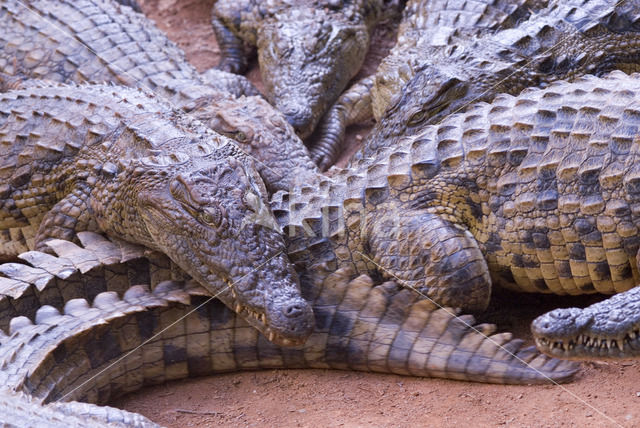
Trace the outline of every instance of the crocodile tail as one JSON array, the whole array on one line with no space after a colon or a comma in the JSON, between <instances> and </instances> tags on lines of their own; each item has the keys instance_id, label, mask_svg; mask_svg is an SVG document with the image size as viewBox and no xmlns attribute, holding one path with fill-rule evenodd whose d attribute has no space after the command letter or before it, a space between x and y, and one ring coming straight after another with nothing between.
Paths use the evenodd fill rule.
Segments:
<instances>
[{"instance_id":1,"label":"crocodile tail","mask_svg":"<svg viewBox=\"0 0 640 428\"><path fill-rule=\"evenodd\" d=\"M47 242L56 255L52 255L36 251L28 251L18 256L22 263L8 263L0 264L0 329L7 329L12 318L21 315L33 318L37 310L43 305L50 305L61 311L66 301L76 298L87 298L91 300L101 292L114 291L121 295L132 286L138 284L149 284L153 286L165 280L183 280L187 278L166 256L148 250L140 246L108 238L92 232L78 232L80 246L65 240L51 240Z\"/></svg>"},{"instance_id":2,"label":"crocodile tail","mask_svg":"<svg viewBox=\"0 0 640 428\"><path fill-rule=\"evenodd\" d=\"M53 428L81 427L82 426L118 428L160 428L160 426L141 415L112 407L75 402L63 403L53 403L43 406L27 394L1 390L0 395L0 405L2 409L1 421L5 427L37 428L44 427Z\"/></svg>"},{"instance_id":3,"label":"crocodile tail","mask_svg":"<svg viewBox=\"0 0 640 428\"><path fill-rule=\"evenodd\" d=\"M495 325L477 324L471 315L458 315L459 311L449 308L437 307L429 301L421 299L413 292L390 281L376 286L369 276L362 275L347 282L348 270L341 269L326 278L314 302L314 312L316 316L316 330L303 349L304 359L310 367L348 369L492 383L521 384L569 382L577 371L578 365L547 357L536 351L534 347L524 347L521 339L513 339L510 333L495 333ZM318 342L327 344L324 352L318 352Z\"/></svg>"},{"instance_id":4,"label":"crocodile tail","mask_svg":"<svg viewBox=\"0 0 640 428\"><path fill-rule=\"evenodd\" d=\"M531 348L523 348L521 340L512 340L509 333L493 334L495 327L490 325L475 325L471 316L458 317L454 310L440 309L389 282L376 286L368 276L355 276L347 270L341 269L327 276L307 292L316 313L316 329L305 345L294 348L281 348L269 342L253 328L217 301L188 295L174 281L163 282L151 293L140 287L132 287L121 300L112 292L98 294L91 307L83 298L68 302L63 313L47 305L36 312L35 323L25 317L15 318L11 323L10 335L0 338L0 373L2 384L30 393L44 402L71 399L100 403L104 403L118 395L136 390L143 386L191 376L264 368L324 368L347 369L498 383L536 383L569 381L578 367L573 362L563 362L541 355ZM185 304L189 298L196 301L190 306Z\"/></svg>"},{"instance_id":5,"label":"crocodile tail","mask_svg":"<svg viewBox=\"0 0 640 428\"><path fill-rule=\"evenodd\" d=\"M165 326L179 317L171 317L171 309L175 307L186 308L191 296L180 283L165 281L151 291L140 285L131 287L120 299L115 292L104 292L97 295L91 305L84 299L73 299L67 302L62 312L49 305L41 306L32 320L22 315L11 320L8 334L0 333L0 374L1 384L14 390L28 393L41 402L49 402L55 400L66 401L76 398L95 403L105 403L116 391L122 393L141 388L145 377L152 379L156 364L153 357L158 345L162 346L162 339L151 346L114 366L113 370L102 371L104 364L118 361L140 345L154 333L154 320ZM173 332L166 333L164 339L172 336Z\"/></svg>"}]
</instances>

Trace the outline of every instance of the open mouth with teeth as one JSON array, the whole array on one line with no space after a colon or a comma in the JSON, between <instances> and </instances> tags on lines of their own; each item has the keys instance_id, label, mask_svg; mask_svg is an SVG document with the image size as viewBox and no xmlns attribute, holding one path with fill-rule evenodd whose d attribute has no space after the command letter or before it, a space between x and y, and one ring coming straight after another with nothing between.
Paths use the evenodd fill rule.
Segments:
<instances>
[{"instance_id":1,"label":"open mouth with teeth","mask_svg":"<svg viewBox=\"0 0 640 428\"><path fill-rule=\"evenodd\" d=\"M531 332L539 350L550 356L568 360L605 359L615 359L636 358L640 357L640 285L582 309L576 308L555 309L540 316L531 322Z\"/></svg>"},{"instance_id":2,"label":"open mouth with teeth","mask_svg":"<svg viewBox=\"0 0 640 428\"><path fill-rule=\"evenodd\" d=\"M262 268L245 275L238 274L233 276L236 280L223 279L226 287L216 295L224 304L235 312L249 324L265 336L269 341L281 346L295 346L303 344L311 333L315 325L315 320L311 306L302 296L299 290L297 275L290 266L286 265L287 260L283 256L274 258Z\"/></svg>"},{"instance_id":3,"label":"open mouth with teeth","mask_svg":"<svg viewBox=\"0 0 640 428\"><path fill-rule=\"evenodd\" d=\"M535 342L539 350L548 355L564 359L579 360L592 359L615 359L636 358L640 356L640 286L626 292L617 294L606 300L594 304L584 309L570 308L553 310L536 318L531 324L531 328Z\"/></svg>"},{"instance_id":4,"label":"open mouth with teeth","mask_svg":"<svg viewBox=\"0 0 640 428\"><path fill-rule=\"evenodd\" d=\"M271 342L278 345L287 347L296 346L304 344L311 331L312 324L309 323L309 318L312 313L303 306L302 302L299 304L300 314L295 316L299 318L299 324L294 327L281 325L276 320L272 320L265 312L260 312L240 303L233 285L228 285L228 291L221 293L218 297L228 306L232 307L236 313L247 321L251 326L255 328ZM280 311L278 308L271 308L267 307L267 310L271 309L276 311L276 319L278 312L287 312L287 310ZM230 304L229 299L234 303Z\"/></svg>"},{"instance_id":5,"label":"open mouth with teeth","mask_svg":"<svg viewBox=\"0 0 640 428\"><path fill-rule=\"evenodd\" d=\"M241 316L257 329L271 342L278 345L288 347L301 345L305 343L307 336L295 337L290 336L286 337L267 325L267 316L263 313L258 313L238 303L235 308L235 312Z\"/></svg>"},{"instance_id":6,"label":"open mouth with teeth","mask_svg":"<svg viewBox=\"0 0 640 428\"><path fill-rule=\"evenodd\" d=\"M640 355L640 326L639 328L629 331L622 338L618 337L614 338L606 337L590 336L587 334L581 334L575 337L562 339L555 338L535 337L536 346L541 351L551 356L567 359L604 358L628 358Z\"/></svg>"}]
</instances>

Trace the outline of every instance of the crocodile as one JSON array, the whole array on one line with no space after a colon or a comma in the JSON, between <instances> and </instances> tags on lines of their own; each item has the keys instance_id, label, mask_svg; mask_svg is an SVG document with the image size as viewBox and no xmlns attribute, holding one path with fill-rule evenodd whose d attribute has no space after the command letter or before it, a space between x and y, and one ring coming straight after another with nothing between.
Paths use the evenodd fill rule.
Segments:
<instances>
[{"instance_id":1,"label":"crocodile","mask_svg":"<svg viewBox=\"0 0 640 428\"><path fill-rule=\"evenodd\" d=\"M414 75L393 98L366 140L363 156L372 156L379 147L398 144L399 140L420 132L425 125L437 123L449 114L461 111L478 101L489 101L500 93L517 94L527 87L543 87L558 79L569 80L585 74L602 75L617 69L627 72L639 71L637 64L640 54L637 41L640 28L640 3L634 0L552 0L548 6L515 27L473 39L458 39L448 46L430 48L423 52L424 61Z\"/></svg>"},{"instance_id":2,"label":"crocodile","mask_svg":"<svg viewBox=\"0 0 640 428\"><path fill-rule=\"evenodd\" d=\"M220 135L146 92L131 88L93 85L89 86L55 86L11 91L0 95L0 258L14 258L23 251L47 249L46 243L50 238L79 239L78 232L96 231L164 253L193 278L247 319L270 339L282 344L295 344L305 340L313 327L313 315L307 302L300 297L299 280L286 255L284 239L268 206L266 190L250 159L228 138Z\"/></svg>"},{"instance_id":3,"label":"crocodile","mask_svg":"<svg viewBox=\"0 0 640 428\"><path fill-rule=\"evenodd\" d=\"M547 1L531 0L506 1L482 0L474 0L462 2L452 2L445 0L410 0L405 6L399 26L396 43L387 57L382 60L375 73L360 80L342 94L336 103L330 108L318 127L320 136L311 150L311 156L321 169L327 169L339 156L347 126L374 118L379 121L394 94L400 92L402 88L413 76L422 63L429 58L425 53L430 49L442 49L454 44L460 39L465 40L506 28L512 27L546 5Z\"/></svg>"},{"instance_id":4,"label":"crocodile","mask_svg":"<svg viewBox=\"0 0 640 428\"><path fill-rule=\"evenodd\" d=\"M14 313L10 321L3 323L0 332L0 381L4 388L0 393L0 402L7 400L3 422L16 414L15 407L41 415L41 424L53 424L52 418L99 417L116 412L109 420L133 420L137 416L89 404L105 404L124 393L135 391L144 386L187 377L242 370L277 368L313 368L367 371L484 382L524 384L570 381L578 368L577 364L543 356L508 333L495 333L495 325L476 323L471 315L458 316L458 311L438 307L390 281L378 285L367 275L358 275L349 269L308 271L302 280L302 292L317 314L314 331L305 344L294 347L281 347L267 341L245 320L206 293L197 283L166 279L171 261L161 254L152 255L136 245L111 241L95 233L83 232L83 248L69 241L56 240L53 246L58 257L34 251L21 255L25 262L9 268L0 264L0 272L10 272L28 285L4 282L2 290L18 292L0 301L14 301L10 307L38 308L27 316ZM49 296L66 294L77 286L75 275L84 265L84 273L102 290L89 300L77 297L56 302ZM130 271L118 269L124 256L137 264L137 278ZM152 284L139 285L150 278ZM36 290L37 298L26 289Z\"/></svg>"},{"instance_id":5,"label":"crocodile","mask_svg":"<svg viewBox=\"0 0 640 428\"><path fill-rule=\"evenodd\" d=\"M320 183L319 189L298 186L289 193L277 193L272 200L271 209L288 236L289 259L296 265L323 262L337 266L352 265L357 272L391 278L444 305L461 308L466 311L483 311L488 304L493 283L516 291L563 294L616 293L631 289L640 279L636 257L640 244L637 229L636 151L635 136L640 115L640 76L615 72L603 78L588 76L569 83L562 81L547 88L525 91L517 97L503 94L490 103L479 103L465 112L452 116L395 146L380 150L374 159L362 159Z\"/></svg>"},{"instance_id":6,"label":"crocodile","mask_svg":"<svg viewBox=\"0 0 640 428\"><path fill-rule=\"evenodd\" d=\"M569 381L578 367L574 364L560 364L558 360L541 357L509 333L497 333L494 325L476 324L473 315L460 315L456 309L441 308L390 281L380 283L347 267L336 270L321 267L301 273L301 291L316 315L314 331L304 345L284 347L266 341L241 317L223 306L161 253L152 253L139 246L113 240L91 232L80 232L81 245L59 239L50 242L56 256L34 251L22 254L23 264L0 265L0 284L2 288L0 330L10 333L36 321L65 311L80 316L88 329L95 329L97 319L109 320L154 308L165 311L168 304L181 306L179 313L206 319L210 335L226 335L227 339L210 343L221 343L235 336L236 343L221 348L252 354L252 359L224 357L226 371L254 368L337 368L499 383L542 383L552 381ZM175 320L187 323L186 333L193 335L193 326L204 322L191 319L150 314L144 316L160 323L157 327L138 330L146 337L134 339L129 330L109 325L102 327L132 338L128 342L130 349ZM26 356L23 360L8 364L0 373L3 385L17 385L6 378L19 379L15 373L37 373L38 357ZM0 341L0 360L14 354L14 350L22 348L12 338ZM62 334L50 333L57 340L78 340L67 335L80 336L75 320L72 329L64 328ZM37 347L47 359L56 354L52 346ZM270 356L281 354L284 359L275 366L269 366ZM101 311L90 311L86 303L69 303L91 300ZM392 346L384 351L374 348L373 343ZM22 386L35 386L36 381L28 382L16 381ZM171 330L166 337L176 337L176 330ZM259 356L250 350L260 346ZM75 305L80 310L70 311L69 305ZM243 332L228 335L233 328ZM29 335L20 334L17 341L23 340ZM220 353L205 353L214 359ZM77 286L80 281L91 290ZM30 367L20 366L27 360ZM106 349L88 346L84 349ZM43 344L51 340L43 337Z\"/></svg>"},{"instance_id":7,"label":"crocodile","mask_svg":"<svg viewBox=\"0 0 640 428\"><path fill-rule=\"evenodd\" d=\"M621 359L638 358L640 354L640 287L636 287L625 292L617 294L605 300L583 309L575 308L557 309L547 313L535 319L532 323L531 329L538 349L547 354L564 359L576 360L597 359Z\"/></svg>"},{"instance_id":8,"label":"crocodile","mask_svg":"<svg viewBox=\"0 0 640 428\"><path fill-rule=\"evenodd\" d=\"M232 138L257 161L256 166L270 191L287 190L296 180L313 183L317 173L304 145L280 113L258 95L258 91L244 77L212 69L201 75L185 60L183 52L146 18L108 0L59 1L55 0L2 0L0 4L0 43L4 46L0 53L0 72L5 73L0 86L4 90L17 87L27 79L40 79L63 83L110 83L148 89L186 111L216 131ZM281 153L289 154L285 160Z\"/></svg>"},{"instance_id":9,"label":"crocodile","mask_svg":"<svg viewBox=\"0 0 640 428\"><path fill-rule=\"evenodd\" d=\"M323 114L335 101L363 64L374 26L381 20L392 16L400 10L401 2L397 0L307 0L302 1L280 0L261 1L257 0L219 0L213 5L212 24L221 52L220 70L242 73L248 62L244 44L257 47L259 66L267 97L276 108L281 111L302 139L310 135Z\"/></svg>"}]
</instances>

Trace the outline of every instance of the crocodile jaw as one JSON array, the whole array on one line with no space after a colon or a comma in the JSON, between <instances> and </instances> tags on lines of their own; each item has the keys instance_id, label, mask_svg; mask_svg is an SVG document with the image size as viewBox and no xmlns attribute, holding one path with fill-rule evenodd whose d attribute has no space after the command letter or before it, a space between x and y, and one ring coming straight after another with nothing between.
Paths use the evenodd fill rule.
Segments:
<instances>
[{"instance_id":1,"label":"crocodile jaw","mask_svg":"<svg viewBox=\"0 0 640 428\"><path fill-rule=\"evenodd\" d=\"M572 308L554 310L535 319L532 323L532 331L538 349L548 355L564 359L578 360L593 359L615 359L636 358L640 356L640 288L637 287L626 292L618 294L608 299L583 309Z\"/></svg>"},{"instance_id":2,"label":"crocodile jaw","mask_svg":"<svg viewBox=\"0 0 640 428\"><path fill-rule=\"evenodd\" d=\"M255 171L242 161L234 158L226 158L220 161L210 161L157 180L155 184L147 177L138 178L136 185L139 189L135 210L146 227L148 246L166 254L213 295L220 298L229 308L247 317L247 321L276 343L290 345L302 343L310 334L314 325L313 314L309 304L301 297L298 277L286 256L284 239L266 201L264 185Z\"/></svg>"}]
</instances>

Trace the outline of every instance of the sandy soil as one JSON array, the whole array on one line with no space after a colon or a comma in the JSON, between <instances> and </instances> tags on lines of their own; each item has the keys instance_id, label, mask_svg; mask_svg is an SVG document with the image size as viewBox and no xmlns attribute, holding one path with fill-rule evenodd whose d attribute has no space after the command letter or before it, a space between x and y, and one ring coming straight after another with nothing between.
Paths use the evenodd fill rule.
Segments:
<instances>
[{"instance_id":1,"label":"sandy soil","mask_svg":"<svg viewBox=\"0 0 640 428\"><path fill-rule=\"evenodd\" d=\"M269 427L273 426L322 427L326 426L373 427L457 426L463 424L475 427L600 427L609 426L640 427L640 362L636 361L584 363L576 382L566 385L532 386L508 386L475 384L435 379L424 379L366 373L315 370L278 370L238 373L182 381L145 389L117 400L113 405L144 414L156 422L173 427L196 426L242 426ZM209 24L212 0L139 0L145 12L186 51L188 59L201 71L216 64L219 52ZM534 317L554 307L587 305L597 299L592 297L575 299L503 293L495 298L490 310L482 316L482 320L497 323L500 327L530 341L528 325ZM371 71L393 41L393 27L390 23L377 32L374 52L368 57L366 70ZM355 150L368 128L364 126L350 132L351 153ZM248 75L259 86L259 72L254 64Z\"/></svg>"}]
</instances>

